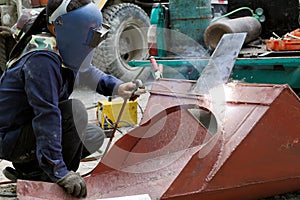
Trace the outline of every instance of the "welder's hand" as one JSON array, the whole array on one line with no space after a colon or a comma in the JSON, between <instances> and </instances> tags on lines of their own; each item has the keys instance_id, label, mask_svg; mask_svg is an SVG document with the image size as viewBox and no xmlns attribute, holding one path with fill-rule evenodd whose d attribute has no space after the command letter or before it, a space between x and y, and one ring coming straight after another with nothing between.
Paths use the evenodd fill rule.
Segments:
<instances>
[{"instance_id":1,"label":"welder's hand","mask_svg":"<svg viewBox=\"0 0 300 200\"><path fill-rule=\"evenodd\" d=\"M133 101L137 98L142 94L146 93L146 89L145 88L140 80L138 80L134 82L129 82L121 84L118 89L118 95L125 99L129 99L129 100Z\"/></svg>"},{"instance_id":2,"label":"welder's hand","mask_svg":"<svg viewBox=\"0 0 300 200\"><path fill-rule=\"evenodd\" d=\"M84 181L80 174L72 171L69 171L64 177L57 181L57 184L64 188L65 189L67 193L71 194L73 196L81 198L82 197L86 197L87 193L86 183Z\"/></svg>"}]
</instances>

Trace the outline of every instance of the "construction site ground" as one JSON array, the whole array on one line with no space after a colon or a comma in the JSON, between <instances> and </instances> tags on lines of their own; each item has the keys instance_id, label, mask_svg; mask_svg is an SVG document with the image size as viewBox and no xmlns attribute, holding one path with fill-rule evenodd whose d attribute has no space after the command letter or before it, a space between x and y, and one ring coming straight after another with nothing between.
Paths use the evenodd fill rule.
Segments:
<instances>
[{"instance_id":1,"label":"construction site ground","mask_svg":"<svg viewBox=\"0 0 300 200\"><path fill-rule=\"evenodd\" d=\"M89 117L89 121L92 123L97 123L96 110L96 106L98 101L106 98L86 89L78 89L74 91L71 97L79 99L83 101L86 106ZM1 181L0 188L0 200L13 200L17 199L16 192L16 184L11 182L3 176L2 171L6 166L11 166L10 162L4 160L0 160L0 183ZM102 152L104 152L110 138L106 138L99 152L92 154L86 161L82 161L78 171L83 175L89 172L96 167L98 163L101 159ZM267 198L262 200L300 200L300 191L298 192L290 193ZM143 94L138 100L138 123L141 118L143 110L147 104L147 101L149 97L149 94ZM127 133L131 129L135 127L121 127L118 132L117 130L113 142L119 139L122 135Z\"/></svg>"}]
</instances>

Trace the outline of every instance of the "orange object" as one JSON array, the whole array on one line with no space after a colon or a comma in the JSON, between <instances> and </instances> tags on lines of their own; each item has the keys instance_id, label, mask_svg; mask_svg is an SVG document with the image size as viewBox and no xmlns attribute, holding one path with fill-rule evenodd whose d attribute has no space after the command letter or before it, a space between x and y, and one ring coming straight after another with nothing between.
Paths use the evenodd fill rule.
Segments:
<instances>
[{"instance_id":1,"label":"orange object","mask_svg":"<svg viewBox=\"0 0 300 200\"><path fill-rule=\"evenodd\" d=\"M40 2L42 6L46 6L48 2L48 0L40 0Z\"/></svg>"},{"instance_id":2,"label":"orange object","mask_svg":"<svg viewBox=\"0 0 300 200\"><path fill-rule=\"evenodd\" d=\"M294 31L290 32L290 34L296 36L296 37L300 37L300 29L295 29Z\"/></svg>"},{"instance_id":3,"label":"orange object","mask_svg":"<svg viewBox=\"0 0 300 200\"><path fill-rule=\"evenodd\" d=\"M270 39L265 41L266 45L266 49L268 50L279 51L293 51L300 50L300 40L296 39Z\"/></svg>"},{"instance_id":4,"label":"orange object","mask_svg":"<svg viewBox=\"0 0 300 200\"><path fill-rule=\"evenodd\" d=\"M267 40L265 41L267 50L282 51L293 51L300 50L300 29L295 29L295 30L291 32L286 34L284 37L284 39L273 39Z\"/></svg>"},{"instance_id":5,"label":"orange object","mask_svg":"<svg viewBox=\"0 0 300 200\"><path fill-rule=\"evenodd\" d=\"M31 6L33 7L37 7L46 6L48 1L49 0L31 0Z\"/></svg>"}]
</instances>

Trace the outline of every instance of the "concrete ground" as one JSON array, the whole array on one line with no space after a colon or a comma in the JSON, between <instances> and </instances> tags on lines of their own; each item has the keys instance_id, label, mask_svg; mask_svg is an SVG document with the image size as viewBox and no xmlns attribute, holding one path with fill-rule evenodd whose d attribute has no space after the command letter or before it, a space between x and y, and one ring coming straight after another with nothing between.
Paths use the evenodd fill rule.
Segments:
<instances>
[{"instance_id":1,"label":"concrete ground","mask_svg":"<svg viewBox=\"0 0 300 200\"><path fill-rule=\"evenodd\" d=\"M94 92L86 89L78 89L74 91L71 97L79 99L84 103L87 109L88 114L90 123L97 123L96 111L96 107L99 100L105 99L105 97ZM4 160L0 160L0 200L7 200L18 199L14 196L16 189L16 184L12 183L6 184L3 184L10 180L8 180L2 173L3 169L8 166L12 166L10 162ZM78 172L83 175L89 172L96 167L96 165L100 162L102 153L103 153L108 143L109 139L110 138L106 138L103 145L99 150L99 152L97 152L88 157L89 159L81 161ZM147 103L148 98L150 94L143 94L137 99L140 109L138 106L138 123L141 117L141 109L144 109ZM119 131L116 131L115 136L113 142L119 139L123 134L125 134L134 127L123 127L119 129L122 133L122 135Z\"/></svg>"}]
</instances>

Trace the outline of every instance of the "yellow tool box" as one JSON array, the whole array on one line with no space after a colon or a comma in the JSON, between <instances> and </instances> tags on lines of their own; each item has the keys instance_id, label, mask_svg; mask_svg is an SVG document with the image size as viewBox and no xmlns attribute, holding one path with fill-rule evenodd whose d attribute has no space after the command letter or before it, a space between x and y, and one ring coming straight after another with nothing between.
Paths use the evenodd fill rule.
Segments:
<instances>
[{"instance_id":1,"label":"yellow tool box","mask_svg":"<svg viewBox=\"0 0 300 200\"><path fill-rule=\"evenodd\" d=\"M96 116L101 128L104 129L110 129L114 127L114 123L115 123L118 117L121 108L123 103L123 99L119 98L121 99L114 99L110 101L108 100L102 100L98 101L98 105L96 111ZM119 122L118 127L130 126L138 124L137 123L137 101L127 101L127 102Z\"/></svg>"}]
</instances>

